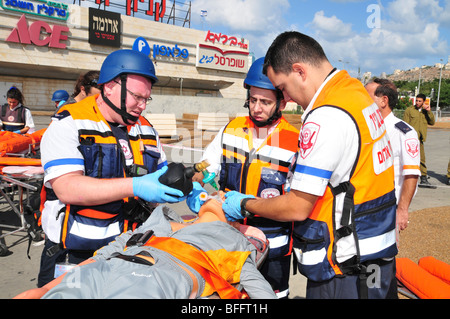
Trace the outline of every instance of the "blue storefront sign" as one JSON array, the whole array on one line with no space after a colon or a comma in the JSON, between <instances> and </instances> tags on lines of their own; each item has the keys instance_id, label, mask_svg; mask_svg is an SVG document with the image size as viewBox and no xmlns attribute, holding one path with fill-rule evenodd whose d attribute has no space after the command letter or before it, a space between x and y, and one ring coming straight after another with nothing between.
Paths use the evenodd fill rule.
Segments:
<instances>
[{"instance_id":1,"label":"blue storefront sign","mask_svg":"<svg viewBox=\"0 0 450 319\"><path fill-rule=\"evenodd\" d=\"M0 5L3 9L13 11L19 12L27 14L31 14L43 17L56 19L61 20L67 20L69 16L69 8L67 4L62 3L53 1L41 0L29 0L25 1L21 0L0 0Z\"/></svg>"},{"instance_id":2,"label":"blue storefront sign","mask_svg":"<svg viewBox=\"0 0 450 319\"><path fill-rule=\"evenodd\" d=\"M143 53L148 56L149 55L151 50L150 46L146 40L142 37L139 37L134 41L132 49Z\"/></svg>"}]
</instances>

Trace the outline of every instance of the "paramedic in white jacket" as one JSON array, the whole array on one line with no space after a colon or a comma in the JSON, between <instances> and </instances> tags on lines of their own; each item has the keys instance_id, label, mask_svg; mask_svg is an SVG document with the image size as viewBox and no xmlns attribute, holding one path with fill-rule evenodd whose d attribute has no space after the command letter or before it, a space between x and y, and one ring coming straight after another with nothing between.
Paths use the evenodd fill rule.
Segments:
<instances>
[{"instance_id":1,"label":"paramedic in white jacket","mask_svg":"<svg viewBox=\"0 0 450 319\"><path fill-rule=\"evenodd\" d=\"M409 206L416 192L418 179L420 175L420 145L416 131L408 124L394 116L392 111L396 105L398 100L398 94L396 86L389 80L376 78L365 86L368 92L378 106L383 117L394 155L395 189L397 201L397 225L399 230L403 230L407 227Z\"/></svg>"}]
</instances>

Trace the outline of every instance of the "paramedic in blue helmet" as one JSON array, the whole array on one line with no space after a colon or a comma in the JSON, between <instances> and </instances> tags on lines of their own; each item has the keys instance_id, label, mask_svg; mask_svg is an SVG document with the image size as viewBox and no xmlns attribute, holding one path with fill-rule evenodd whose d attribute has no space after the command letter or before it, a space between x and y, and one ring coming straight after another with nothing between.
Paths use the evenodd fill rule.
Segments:
<instances>
[{"instance_id":1,"label":"paramedic in blue helmet","mask_svg":"<svg viewBox=\"0 0 450 319\"><path fill-rule=\"evenodd\" d=\"M52 97L52 101L55 103L55 108L57 108L63 104L68 100L70 96L68 92L64 90L57 90L53 93Z\"/></svg>"},{"instance_id":2,"label":"paramedic in blue helmet","mask_svg":"<svg viewBox=\"0 0 450 319\"><path fill-rule=\"evenodd\" d=\"M167 161L157 133L150 124L141 114L151 99L152 86L157 80L154 66L149 57L142 53L131 50L118 50L107 56L102 65L98 83L102 85L101 93L84 99L77 103L64 105L54 116L41 141L41 160L45 171L43 192L45 197L41 218L46 240L41 259L38 287L44 285L69 267L91 257L94 251L107 244L121 233L142 223L158 203L174 203L185 199L182 192L161 184L158 179L167 169Z\"/></svg>"},{"instance_id":3,"label":"paramedic in blue helmet","mask_svg":"<svg viewBox=\"0 0 450 319\"><path fill-rule=\"evenodd\" d=\"M289 189L289 177L292 173L298 146L299 130L287 122L282 113L286 105L282 92L276 90L268 78L262 72L264 58L259 58L252 64L244 81L244 86L247 90L247 99L244 106L249 112L248 116L237 117L220 130L216 137L207 147L202 159L208 161L210 165L207 169L212 174L216 174L219 178L220 189L224 191L238 191L245 194L266 198L277 196L286 193ZM287 298L289 291L289 280L292 242L291 238L293 222L278 222L256 216L241 221L246 224L257 227L263 231L270 242L269 256L260 269L261 273L271 285L278 298ZM201 183L203 174L194 175L195 180Z\"/></svg>"}]
</instances>

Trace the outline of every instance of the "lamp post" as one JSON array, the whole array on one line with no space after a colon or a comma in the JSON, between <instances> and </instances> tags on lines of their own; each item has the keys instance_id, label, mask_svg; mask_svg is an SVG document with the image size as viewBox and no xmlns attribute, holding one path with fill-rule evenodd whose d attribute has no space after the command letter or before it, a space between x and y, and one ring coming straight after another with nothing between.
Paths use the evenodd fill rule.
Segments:
<instances>
[{"instance_id":1,"label":"lamp post","mask_svg":"<svg viewBox=\"0 0 450 319\"><path fill-rule=\"evenodd\" d=\"M443 64L441 63L440 70L439 86L438 89L437 103L436 110L436 118L439 119L439 110L440 112L439 103L440 96L441 82L442 74ZM444 60L442 59L440 59L441 62Z\"/></svg>"},{"instance_id":2,"label":"lamp post","mask_svg":"<svg viewBox=\"0 0 450 319\"><path fill-rule=\"evenodd\" d=\"M421 78L421 72L422 68L420 68L419 71L419 76L418 89L418 93L420 93Z\"/></svg>"},{"instance_id":3,"label":"lamp post","mask_svg":"<svg viewBox=\"0 0 450 319\"><path fill-rule=\"evenodd\" d=\"M350 62L345 61L341 60L337 60L343 64L343 71L345 68L345 64L349 64Z\"/></svg>"}]
</instances>

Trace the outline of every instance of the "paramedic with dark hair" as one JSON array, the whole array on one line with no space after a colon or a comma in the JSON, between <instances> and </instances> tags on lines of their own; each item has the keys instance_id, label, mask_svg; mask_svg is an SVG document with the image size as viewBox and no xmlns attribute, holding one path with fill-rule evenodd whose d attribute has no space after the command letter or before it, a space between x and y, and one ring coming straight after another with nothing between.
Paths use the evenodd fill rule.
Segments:
<instances>
[{"instance_id":1,"label":"paramedic with dark hair","mask_svg":"<svg viewBox=\"0 0 450 319\"><path fill-rule=\"evenodd\" d=\"M392 111L396 105L398 100L398 94L397 89L394 83L387 79L380 79L376 78L365 86L369 94L378 106L382 115L391 144L394 158L395 187L396 191L397 207L397 222L398 230L403 230L407 228L409 215L408 209L417 189L418 178L421 174L420 169L420 145L416 131L409 125L405 122L397 118Z\"/></svg>"},{"instance_id":2,"label":"paramedic with dark hair","mask_svg":"<svg viewBox=\"0 0 450 319\"><path fill-rule=\"evenodd\" d=\"M281 115L286 105L281 92L275 89L270 81L262 72L264 57L255 61L250 68L244 81L244 86L247 90L247 100L245 105L248 109L248 116L237 117L220 130L213 141L206 149L202 159L208 161L210 165L207 169L212 173L219 174L219 182L221 190L237 190L243 193L266 198L283 194L289 189L289 178L292 174L294 159L298 149L298 137L299 131ZM259 270L272 286L278 298L287 298L289 294L289 282L292 247L293 222L280 222L258 217L245 219L244 223L258 228L263 231L270 242L269 256Z\"/></svg>"},{"instance_id":3,"label":"paramedic with dark hair","mask_svg":"<svg viewBox=\"0 0 450 319\"><path fill-rule=\"evenodd\" d=\"M99 75L99 71L89 71L84 74L80 75L74 87L74 91L70 97L65 104L69 104L78 102L87 97L95 95L101 92L101 88L98 83Z\"/></svg>"},{"instance_id":4,"label":"paramedic with dark hair","mask_svg":"<svg viewBox=\"0 0 450 319\"><path fill-rule=\"evenodd\" d=\"M118 235L142 222L140 216L151 211L156 203L177 202L185 199L182 192L162 184L157 180L167 169L167 161L157 133L146 119L141 115L151 98L152 85L157 81L153 64L147 55L132 50L118 50L107 56L101 67L99 82L102 86L101 94L85 98L77 103L62 106L54 116L42 139L41 146L41 158L45 173L44 182L45 200L42 212L42 226L46 236L46 241L41 260L41 267L38 280L38 288L54 278L55 266L59 269L68 263L77 264L93 255L94 251L107 244ZM150 173L145 175L139 172Z\"/></svg>"},{"instance_id":5,"label":"paramedic with dark hair","mask_svg":"<svg viewBox=\"0 0 450 319\"><path fill-rule=\"evenodd\" d=\"M265 71L274 86L283 92L286 100L293 100L304 108L303 125L300 131L298 156L290 192L283 195L267 199L256 198L236 192L227 193L223 208L229 218L237 219L254 214L279 221L295 221L293 238L294 252L300 272L308 278L306 298L396 298L395 257L397 253L395 235L396 207L392 153L386 131L377 107L359 80L350 77L346 71L333 68L319 43L310 37L298 32L284 32L276 38L266 54Z\"/></svg>"},{"instance_id":6,"label":"paramedic with dark hair","mask_svg":"<svg viewBox=\"0 0 450 319\"><path fill-rule=\"evenodd\" d=\"M24 106L24 97L22 93L19 89L15 87L11 87L7 92L6 96L7 98L7 103L1 106L1 111L0 122L2 130L9 131L20 134L31 133L35 132L35 125L32 116L31 112L28 108Z\"/></svg>"}]
</instances>

